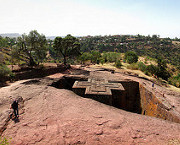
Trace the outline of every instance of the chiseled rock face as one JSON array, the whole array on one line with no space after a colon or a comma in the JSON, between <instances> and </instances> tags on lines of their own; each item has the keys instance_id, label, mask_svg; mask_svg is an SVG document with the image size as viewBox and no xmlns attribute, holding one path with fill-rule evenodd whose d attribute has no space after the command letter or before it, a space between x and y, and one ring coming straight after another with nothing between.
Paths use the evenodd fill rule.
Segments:
<instances>
[{"instance_id":1,"label":"chiseled rock face","mask_svg":"<svg viewBox=\"0 0 180 145\"><path fill-rule=\"evenodd\" d=\"M0 89L0 98L3 98L5 103L0 103L0 113L3 114L9 109L9 105L8 96L18 97L19 96L23 98L23 106L20 110L20 122L16 123L11 120L9 120L5 130L2 135L8 138L12 138L10 140L12 144L80 144L125 144L123 145L132 144L161 144L180 143L180 124L159 119L128 112L109 106L100 103L90 99L80 97L71 91L63 89L58 89L39 83L38 84L17 82L11 86L5 87Z\"/></svg>"}]
</instances>

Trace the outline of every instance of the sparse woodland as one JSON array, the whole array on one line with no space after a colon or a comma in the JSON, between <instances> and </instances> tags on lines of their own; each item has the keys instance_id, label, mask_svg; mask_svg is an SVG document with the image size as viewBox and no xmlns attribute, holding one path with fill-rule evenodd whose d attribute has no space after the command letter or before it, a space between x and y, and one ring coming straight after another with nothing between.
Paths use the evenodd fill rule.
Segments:
<instances>
[{"instance_id":1,"label":"sparse woodland","mask_svg":"<svg viewBox=\"0 0 180 145\"><path fill-rule=\"evenodd\" d=\"M121 68L122 63L129 63L128 68L133 69L139 69L147 75L152 76L166 80L171 84L175 86L180 87L180 39L161 38L157 35L149 36L136 35L136 36L131 35L95 36L78 37L78 38L68 35L64 38L60 37L57 37L53 40L47 39L43 34L39 34L36 30L32 30L28 35L24 34L20 37L16 38L0 37L0 76L14 77L14 75L9 68L6 67L6 65L21 65L19 66L27 65L31 67L37 66L46 62L64 63L64 65L69 64L84 64L88 61L94 64L114 63L117 68ZM143 57L145 61L138 60L139 57ZM151 61L156 63L146 63Z\"/></svg>"}]
</instances>

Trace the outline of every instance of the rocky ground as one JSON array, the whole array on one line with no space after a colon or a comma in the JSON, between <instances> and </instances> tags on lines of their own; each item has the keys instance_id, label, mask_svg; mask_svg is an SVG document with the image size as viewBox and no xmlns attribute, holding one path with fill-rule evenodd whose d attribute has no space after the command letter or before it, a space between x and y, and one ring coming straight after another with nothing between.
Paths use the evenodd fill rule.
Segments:
<instances>
[{"instance_id":1,"label":"rocky ground","mask_svg":"<svg viewBox=\"0 0 180 145\"><path fill-rule=\"evenodd\" d=\"M56 79L70 73L67 70L66 72L53 75L45 78L33 80L25 80L16 82L0 89L0 129L3 137L7 137L12 144L87 144L121 144L128 145L139 144L163 144L180 144L180 124L171 122L156 118L141 115L121 110L98 102L91 99L81 97L69 90L55 88L49 85ZM171 104L173 104L178 111L180 110L179 98L180 98L179 94L168 90L158 86L154 89L151 87L152 83L146 80L140 79L136 77L115 73L112 79L115 79L121 75L122 79L133 79L145 84L148 88L157 93L165 93L165 96ZM13 98L19 98L20 102L20 113L19 122L15 122L11 119L9 119L9 114L13 111L8 108ZM111 73L106 73L106 77L111 77ZM94 70L90 68L85 68L93 73ZM98 74L100 77L104 76L103 72Z\"/></svg>"}]
</instances>

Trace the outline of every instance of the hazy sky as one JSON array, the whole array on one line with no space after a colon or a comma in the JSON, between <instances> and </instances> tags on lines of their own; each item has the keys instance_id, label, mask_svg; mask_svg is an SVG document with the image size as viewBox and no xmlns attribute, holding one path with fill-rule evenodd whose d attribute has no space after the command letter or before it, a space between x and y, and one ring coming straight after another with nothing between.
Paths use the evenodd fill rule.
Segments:
<instances>
[{"instance_id":1,"label":"hazy sky","mask_svg":"<svg viewBox=\"0 0 180 145\"><path fill-rule=\"evenodd\" d=\"M48 36L56 35L63 36L69 34L77 36L94 35L103 35L126 34L131 34L135 35L138 34L147 35L158 34L162 37L176 37L180 38L180 0L0 0L0 33L29 33L30 30L35 30Z\"/></svg>"}]
</instances>

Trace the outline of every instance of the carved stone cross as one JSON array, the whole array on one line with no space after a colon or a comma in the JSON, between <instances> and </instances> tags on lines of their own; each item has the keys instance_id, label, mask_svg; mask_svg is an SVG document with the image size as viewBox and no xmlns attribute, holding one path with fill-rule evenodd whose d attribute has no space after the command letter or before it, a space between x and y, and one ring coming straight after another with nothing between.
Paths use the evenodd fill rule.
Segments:
<instances>
[{"instance_id":1,"label":"carved stone cross","mask_svg":"<svg viewBox=\"0 0 180 145\"><path fill-rule=\"evenodd\" d=\"M117 90L124 91L124 88L121 83L110 83L106 80L105 79L101 79L89 78L88 81L75 81L75 82L72 88L75 89L86 89L85 94L86 95L105 95L112 96L112 94L111 90Z\"/></svg>"}]
</instances>

